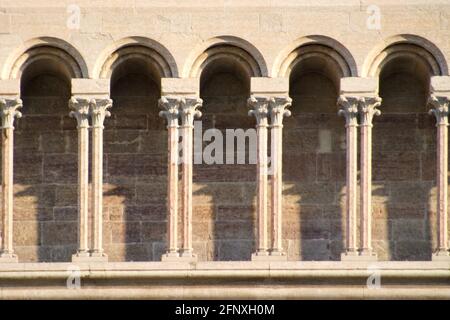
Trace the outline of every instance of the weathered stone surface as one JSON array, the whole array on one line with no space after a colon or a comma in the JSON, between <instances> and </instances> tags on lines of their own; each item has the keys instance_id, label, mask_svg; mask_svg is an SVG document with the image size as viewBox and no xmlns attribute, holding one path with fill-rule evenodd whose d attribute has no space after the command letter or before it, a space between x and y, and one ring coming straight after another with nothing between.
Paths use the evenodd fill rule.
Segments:
<instances>
[{"instance_id":1,"label":"weathered stone surface","mask_svg":"<svg viewBox=\"0 0 450 320\"><path fill-rule=\"evenodd\" d=\"M41 241L43 245L63 245L76 244L77 240L77 222L42 222L41 225L42 230L41 231L42 236Z\"/></svg>"},{"instance_id":2,"label":"weathered stone surface","mask_svg":"<svg viewBox=\"0 0 450 320\"><path fill-rule=\"evenodd\" d=\"M283 4L277 4L270 10L246 1L241 6L252 10L233 10L234 2L226 12L214 3L205 9L187 2L181 15L177 6L168 5L163 8L139 1L124 11L115 7L120 1L105 6L98 0L94 14L89 7L83 8L80 33L66 32L66 6L30 12L29 4L14 4L14 13L7 4L1 14L5 42L0 51L0 63L4 79L13 77L24 103L23 117L15 121L14 170L14 242L21 261L68 261L76 249L77 213L77 122L68 115L67 102L71 94L109 92L114 101L111 118L104 120L104 247L111 261L159 260L166 249L167 219L167 133L165 121L158 116L158 98L169 89L179 94L194 93L204 99L202 129L255 128L255 119L247 116L246 102L250 92L288 93L293 99L292 116L283 121L283 233L289 260L337 260L344 247L342 242L347 234L345 220L347 190L345 184L346 158L345 121L337 115L336 96L349 90L359 93L371 90L380 94L382 115L374 119L372 173L373 246L380 259L411 260L429 258L437 236L436 150L436 120L426 112L428 72L422 72L420 60L395 59L374 77L371 72L374 49L381 43L396 51L389 34L433 34L429 43L421 38L399 36L394 42L424 48L434 59L429 65L440 64L438 73L446 74L443 61L448 60L447 34L443 28L449 5L439 4L439 18L419 2L404 7L400 15L387 4L382 4L382 28L378 33L365 29L366 16L359 4L349 2L344 6L305 6L291 0L287 12ZM254 248L256 221L256 165L194 165L193 216L194 249L200 260L248 260ZM127 40L123 38L125 28L128 36L139 35L149 39L159 59L114 64L115 70L109 70L105 61L116 55L122 59L122 52L109 52L107 48L120 48ZM38 59L27 66L13 65L20 48L27 50L31 34L61 39L40 38L33 40L63 49L44 63ZM201 52L202 45L221 50L222 46L246 49L222 60L201 62L196 57L210 57L210 51ZM294 66L288 63L289 57L298 57L311 48L327 54L309 56ZM442 93L442 78L433 78L431 88ZM314 38L298 38L299 20L305 34L315 34ZM148 46L134 37L132 44ZM163 67L155 64L160 59L168 61ZM66 81L69 74L81 79ZM25 54L33 58L34 47ZM230 42L225 34L236 35ZM221 40L209 39L213 33ZM123 48L135 49L126 42ZM6 84L1 88L12 94ZM388 53L375 52L380 58ZM73 56L66 62L61 56ZM294 47L304 44L298 52Z\"/></svg>"}]
</instances>

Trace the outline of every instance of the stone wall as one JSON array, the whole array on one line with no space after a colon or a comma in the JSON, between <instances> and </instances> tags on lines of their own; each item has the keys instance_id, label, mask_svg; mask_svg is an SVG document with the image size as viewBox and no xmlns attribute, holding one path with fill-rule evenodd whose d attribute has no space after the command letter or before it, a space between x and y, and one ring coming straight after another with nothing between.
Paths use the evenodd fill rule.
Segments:
<instances>
[{"instance_id":1,"label":"stone wall","mask_svg":"<svg viewBox=\"0 0 450 320\"><path fill-rule=\"evenodd\" d=\"M197 62L208 50L224 44L238 48L250 56L264 77L289 77L289 93L293 100L291 117L284 120L283 184L283 237L289 260L339 260L344 247L345 231L345 119L337 115L340 77L379 77L382 116L375 117L373 131L373 233L374 247L381 260L429 260L436 245L436 161L435 122L426 105L430 76L448 74L450 5L439 1L422 2L402 0L395 4L381 0L382 26L380 30L366 29L367 8L358 1L347 1L341 5L326 1L319 7L304 1L283 1L276 5L258 5L251 1L230 1L222 6L209 0L186 2L185 7L163 4L147 5L138 1L134 4L78 1L82 10L79 30L67 28L67 7L54 1L20 4L3 0L0 23L0 67L2 79L22 78L23 118L16 120L14 155L14 244L20 261L69 261L77 246L77 141L76 120L69 117L70 78L64 68L50 63L20 64L34 47L55 46L73 58L84 78L111 78L112 116L105 121L104 147L104 247L111 261L159 261L166 247L167 132L164 119L159 117L157 101L161 94L161 73L157 62L164 60L173 77L193 78L198 83L203 101L202 129L253 129L255 120L247 115L251 78L242 70L247 58L216 60L205 66ZM201 261L249 260L256 247L256 165L202 165L194 165L193 190L193 238L195 251ZM427 70L416 59L402 58L386 64L379 63L379 54L399 43L422 47L436 63ZM120 48L134 45L149 48L158 54L151 68L141 67L139 59L121 63L110 71L106 62ZM315 49L325 54L298 62L296 57Z\"/></svg>"}]
</instances>

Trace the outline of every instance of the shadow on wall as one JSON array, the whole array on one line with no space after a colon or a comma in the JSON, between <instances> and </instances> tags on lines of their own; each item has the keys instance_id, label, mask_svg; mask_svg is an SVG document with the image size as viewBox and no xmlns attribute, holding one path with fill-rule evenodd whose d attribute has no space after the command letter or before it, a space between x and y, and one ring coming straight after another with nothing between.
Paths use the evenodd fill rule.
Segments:
<instances>
[{"instance_id":1,"label":"shadow on wall","mask_svg":"<svg viewBox=\"0 0 450 320\"><path fill-rule=\"evenodd\" d=\"M23 117L16 122L14 155L15 204L14 213L14 238L15 248L21 261L70 261L72 254L76 251L77 245L77 144L76 121L68 117L68 100L70 96L70 82L57 74L35 74L31 76L24 72L22 87L22 97L24 104L22 111Z\"/></svg>"},{"instance_id":2,"label":"shadow on wall","mask_svg":"<svg viewBox=\"0 0 450 320\"><path fill-rule=\"evenodd\" d=\"M291 74L290 92L293 102L291 109L292 117L284 119L283 170L284 191L283 232L289 260L339 260L344 246L345 214L345 121L338 117L336 103L338 90L331 77L320 71L320 64L316 65L316 61L307 59L294 68Z\"/></svg>"},{"instance_id":3,"label":"shadow on wall","mask_svg":"<svg viewBox=\"0 0 450 320\"><path fill-rule=\"evenodd\" d=\"M136 71L129 73L133 69L122 66L119 70L127 70L128 72L113 73L112 79L111 96L114 102L112 110L112 117L108 119L105 124L104 150L105 154L105 188L104 205L105 215L109 214L109 221L104 223L105 233L105 249L111 261L160 261L166 245L166 237L167 149L167 135L164 120L158 116L158 100L160 96L159 82L152 74L144 74Z\"/></svg>"},{"instance_id":4,"label":"shadow on wall","mask_svg":"<svg viewBox=\"0 0 450 320\"><path fill-rule=\"evenodd\" d=\"M436 175L436 135L435 120L428 112L427 102L429 83L429 73L419 67L414 71L400 67L414 64L409 58L398 58L393 60L384 67L380 76L380 95L383 100L381 107L382 115L374 119L373 150L373 231L374 248L378 253L380 260L430 260L433 246L435 242L437 226L435 217L436 205L435 179Z\"/></svg>"},{"instance_id":5,"label":"shadow on wall","mask_svg":"<svg viewBox=\"0 0 450 320\"><path fill-rule=\"evenodd\" d=\"M256 166L248 163L248 155L249 149L247 140L246 149L246 164L202 164L194 165L193 176L193 232L194 250L199 256L199 260L216 260L220 261L235 260L249 260L255 249L255 220L256 216L255 199L255 188ZM204 101L202 109L202 122L203 130L214 128L222 132L224 151L226 140L226 129L246 129L255 127L255 120L248 116L247 100L249 96L249 79L244 77L236 70L237 66L224 61L215 61L203 71L201 82L201 97ZM203 150L207 152L206 148L211 142L203 142ZM235 148L235 162L237 154L237 148ZM217 157L226 161L224 157Z\"/></svg>"}]
</instances>

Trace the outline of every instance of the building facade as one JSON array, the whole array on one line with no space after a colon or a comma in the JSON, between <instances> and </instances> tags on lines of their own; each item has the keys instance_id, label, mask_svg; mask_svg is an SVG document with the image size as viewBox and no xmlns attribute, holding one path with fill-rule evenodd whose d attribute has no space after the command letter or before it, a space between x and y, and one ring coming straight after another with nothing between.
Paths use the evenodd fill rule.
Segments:
<instances>
[{"instance_id":1,"label":"building facade","mask_svg":"<svg viewBox=\"0 0 450 320\"><path fill-rule=\"evenodd\" d=\"M450 1L401 0L368 2L354 1L231 1L99 1L5 1L0 1L0 106L2 110L2 202L0 273L0 298L308 298L331 297L354 298L450 298L450 263L448 233L448 108L450 96ZM229 135L249 133L241 140ZM226 148L233 141L236 148Z\"/></svg>"}]
</instances>

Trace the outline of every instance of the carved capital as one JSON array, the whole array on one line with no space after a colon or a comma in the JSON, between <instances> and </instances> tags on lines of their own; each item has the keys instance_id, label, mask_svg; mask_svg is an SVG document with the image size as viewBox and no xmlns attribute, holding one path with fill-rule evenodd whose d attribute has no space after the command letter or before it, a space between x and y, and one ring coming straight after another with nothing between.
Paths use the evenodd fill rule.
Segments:
<instances>
[{"instance_id":1,"label":"carved capital","mask_svg":"<svg viewBox=\"0 0 450 320\"><path fill-rule=\"evenodd\" d=\"M181 122L183 126L193 126L193 124L194 118L198 118L202 115L201 111L200 111L196 109L202 107L203 100L199 98L191 97L184 97L180 99L179 111L181 118Z\"/></svg>"},{"instance_id":2,"label":"carved capital","mask_svg":"<svg viewBox=\"0 0 450 320\"><path fill-rule=\"evenodd\" d=\"M178 127L179 107L181 103L181 98L179 97L163 97L165 96L161 97L159 101L159 105L163 110L159 112L159 116L164 118L165 117L167 121L167 127Z\"/></svg>"},{"instance_id":3,"label":"carved capital","mask_svg":"<svg viewBox=\"0 0 450 320\"><path fill-rule=\"evenodd\" d=\"M448 125L449 104L450 102L449 98L444 96L439 96L431 95L428 100L428 104L433 108L429 110L429 114L433 114L436 118L436 126L443 125Z\"/></svg>"},{"instance_id":4,"label":"carved capital","mask_svg":"<svg viewBox=\"0 0 450 320\"><path fill-rule=\"evenodd\" d=\"M271 121L271 126L273 127L282 126L283 117L288 117L292 114L291 113L287 108L291 106L292 102L292 98L285 96L287 97L271 97L269 102L269 106Z\"/></svg>"},{"instance_id":5,"label":"carved capital","mask_svg":"<svg viewBox=\"0 0 450 320\"><path fill-rule=\"evenodd\" d=\"M69 114L69 116L74 118L77 120L78 128L88 128L89 126L89 121L90 103L90 99L85 98L81 98L73 97L69 100L69 108L72 110Z\"/></svg>"},{"instance_id":6,"label":"carved capital","mask_svg":"<svg viewBox=\"0 0 450 320\"><path fill-rule=\"evenodd\" d=\"M252 95L247 101L248 105L252 108L248 113L249 116L254 116L256 119L257 126L267 126L268 124L269 108L270 99L267 97L260 96L256 96Z\"/></svg>"},{"instance_id":7,"label":"carved capital","mask_svg":"<svg viewBox=\"0 0 450 320\"><path fill-rule=\"evenodd\" d=\"M374 116L378 116L381 115L381 110L377 109L381 104L381 98L377 97L360 97L359 100L358 107L360 115L360 125L363 126L372 126L372 121Z\"/></svg>"},{"instance_id":8,"label":"carved capital","mask_svg":"<svg viewBox=\"0 0 450 320\"><path fill-rule=\"evenodd\" d=\"M103 128L103 124L106 117L111 117L111 113L107 110L112 107L113 100L106 98L102 99L91 99L89 103L90 105L90 112L92 119L92 127L95 128Z\"/></svg>"},{"instance_id":9,"label":"carved capital","mask_svg":"<svg viewBox=\"0 0 450 320\"><path fill-rule=\"evenodd\" d=\"M337 115L341 115L345 117L346 121L346 126L357 126L358 122L358 111L359 97L341 95L338 99L337 103L340 108Z\"/></svg>"},{"instance_id":10,"label":"carved capital","mask_svg":"<svg viewBox=\"0 0 450 320\"><path fill-rule=\"evenodd\" d=\"M2 127L3 129L10 128L14 129L14 125L13 127L15 117L16 118L19 118L23 115L17 109L21 108L23 105L22 100L18 98L13 99L9 98L0 98L0 107L2 119Z\"/></svg>"}]
</instances>

